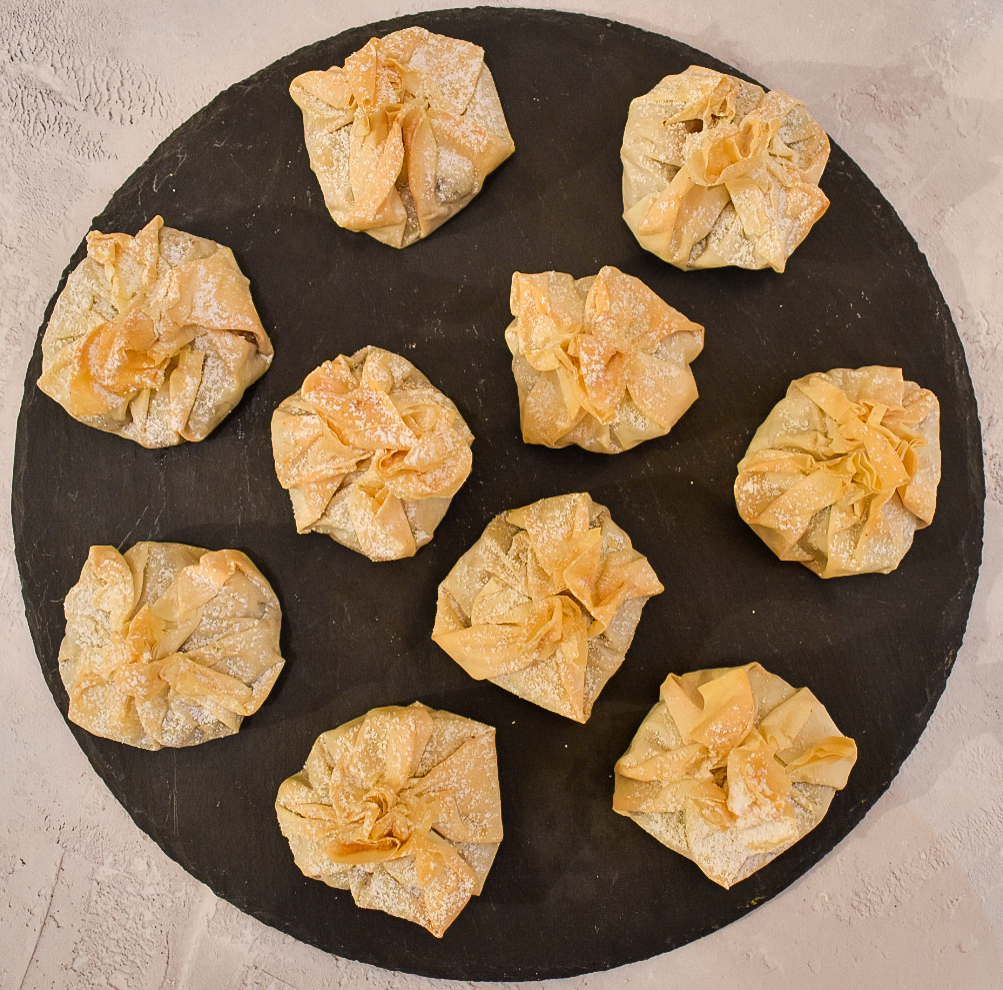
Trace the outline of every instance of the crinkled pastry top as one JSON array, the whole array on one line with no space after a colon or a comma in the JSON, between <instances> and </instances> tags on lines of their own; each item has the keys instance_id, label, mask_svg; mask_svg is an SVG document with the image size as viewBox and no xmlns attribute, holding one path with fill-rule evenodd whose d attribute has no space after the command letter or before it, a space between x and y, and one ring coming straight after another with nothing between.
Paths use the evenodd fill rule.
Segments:
<instances>
[{"instance_id":1,"label":"crinkled pastry top","mask_svg":"<svg viewBox=\"0 0 1003 990\"><path fill-rule=\"evenodd\" d=\"M691 65L685 72L663 78L653 90L631 102L622 145L624 218L643 247L682 269L734 265L755 270L769 266L782 273L787 259L830 204L818 184L831 150L826 134L801 102L780 91L765 92L761 87L706 68Z\"/></svg>"},{"instance_id":2,"label":"crinkled pastry top","mask_svg":"<svg viewBox=\"0 0 1003 990\"><path fill-rule=\"evenodd\" d=\"M844 787L857 755L855 742L840 733L825 709L808 688L796 690L755 663L740 667L700 671L679 676L670 674L661 687L660 700L643 722L629 748L616 765L614 810L635 820L664 843L695 861L708 877L727 887L751 874L813 828L827 810L833 791Z\"/></svg>"},{"instance_id":3,"label":"crinkled pastry top","mask_svg":"<svg viewBox=\"0 0 1003 990\"><path fill-rule=\"evenodd\" d=\"M193 745L237 732L244 717L257 711L269 693L284 663L279 653L280 606L269 584L245 554L234 550L209 551L180 544L140 542L122 554L110 546L92 546L78 582L68 593L65 601L66 633L59 652L60 674L69 695L69 719L94 734L148 750Z\"/></svg>"},{"instance_id":4,"label":"crinkled pastry top","mask_svg":"<svg viewBox=\"0 0 1003 990\"><path fill-rule=\"evenodd\" d=\"M340 226L368 234L399 249L427 236L478 194L485 178L515 150L490 71L484 63L484 51L478 45L411 27L371 40L340 67L303 73L292 81L289 93L303 111L306 142L311 164L323 190L328 211Z\"/></svg>"},{"instance_id":5,"label":"crinkled pastry top","mask_svg":"<svg viewBox=\"0 0 1003 990\"><path fill-rule=\"evenodd\" d=\"M932 392L904 379L901 369L874 366L812 374L792 382L786 395L759 428L739 466L734 495L740 515L783 560L797 560L824 578L894 570L911 546L915 530L927 526L933 519L941 470L938 400Z\"/></svg>"},{"instance_id":6,"label":"crinkled pastry top","mask_svg":"<svg viewBox=\"0 0 1003 990\"><path fill-rule=\"evenodd\" d=\"M559 448L574 443L594 452L616 453L668 432L697 397L697 388L689 365L703 348L703 327L685 318L639 280L607 265L595 276L576 280L566 273L513 274L510 307L515 318L506 331L506 341L513 356L513 369L519 392L523 436L525 441Z\"/></svg>"},{"instance_id":7,"label":"crinkled pastry top","mask_svg":"<svg viewBox=\"0 0 1003 990\"><path fill-rule=\"evenodd\" d=\"M242 274L229 247L164 226L158 215L133 237L124 233L104 234L94 231L87 236L87 258L73 271L57 301L43 339L43 371L37 385L79 421L130 438L147 447L160 447L204 439L238 403L246 387L262 375L272 362L273 350L251 299L248 280Z\"/></svg>"},{"instance_id":8,"label":"crinkled pastry top","mask_svg":"<svg viewBox=\"0 0 1003 990\"><path fill-rule=\"evenodd\" d=\"M431 539L450 502L471 472L473 437L454 404L404 357L376 347L366 347L349 357L343 355L318 367L306 377L301 390L281 403L272 418L273 451L279 482L290 492L298 532L320 531L375 560L390 560L410 556Z\"/></svg>"},{"instance_id":9,"label":"crinkled pastry top","mask_svg":"<svg viewBox=\"0 0 1003 990\"><path fill-rule=\"evenodd\" d=\"M494 728L442 711L431 710L417 702L409 707L381 707L318 737L301 772L286 780L279 788L275 806L279 821L301 871L336 888L349 889L358 906L382 910L424 926L439 938L474 894L479 894L503 836Z\"/></svg>"},{"instance_id":10,"label":"crinkled pastry top","mask_svg":"<svg viewBox=\"0 0 1003 990\"><path fill-rule=\"evenodd\" d=\"M440 585L433 640L475 679L487 679L536 704L580 722L585 722L600 691L623 661L648 598L664 590L646 557L633 549L628 535L611 520L608 510L582 492L547 499L498 515Z\"/></svg>"}]
</instances>

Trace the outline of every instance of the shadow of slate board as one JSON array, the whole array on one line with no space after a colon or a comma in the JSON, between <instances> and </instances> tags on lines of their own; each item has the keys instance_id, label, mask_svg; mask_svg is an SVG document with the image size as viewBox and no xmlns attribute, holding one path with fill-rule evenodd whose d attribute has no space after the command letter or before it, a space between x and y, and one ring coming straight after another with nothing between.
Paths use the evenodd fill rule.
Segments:
<instances>
[{"instance_id":1,"label":"shadow of slate board","mask_svg":"<svg viewBox=\"0 0 1003 990\"><path fill-rule=\"evenodd\" d=\"M729 68L673 40L616 23L565 13L484 8L431 13L360 28L300 50L225 91L168 138L114 196L94 228L133 233L159 212L167 223L232 246L276 349L274 365L206 441L154 452L78 424L34 387L42 357L36 345L18 424L12 504L17 556L29 625L42 669L61 712L68 706L57 668L64 594L76 581L90 545L165 540L245 550L273 583L284 609L282 648L288 663L266 705L233 737L181 751L142 752L71 729L97 772L138 824L174 859L223 898L274 927L333 953L396 970L461 979L547 978L604 969L664 952L727 924L791 884L837 844L883 793L926 726L962 642L981 557L984 485L976 404L959 337L925 258L884 197L837 146L821 183L833 204L781 275L729 269L683 274L640 249L621 218L619 147L629 100L692 63ZM316 735L377 706L416 700L496 725L506 835L485 888L439 941L415 925L353 906L350 895L301 876L276 823L272 804L279 782L300 768ZM859 747L859 763L822 824L798 845L728 892L611 809L612 770L669 673L752 661L813 690ZM667 590L648 604L626 662L604 691L587 726L577 725L469 677L430 641L437 585L498 511L576 489L590 491L649 557ZM936 518L894 573L824 582L803 567L778 561L736 514L732 493L736 466L755 430L792 380L815 370L872 363L896 366L939 396L943 411L943 479ZM469 206L427 240L400 252L336 226L326 212L303 145L301 114L286 93L295 74L340 63L370 38L413 23L484 46L518 148ZM375 564L319 535L296 536L288 497L275 478L268 431L272 411L319 362L372 343L403 353L455 401L475 434L473 471L430 544L409 561ZM693 367L702 396L669 435L615 457L523 445L504 335L512 271L593 274L606 263L636 276L706 329L706 348Z\"/></svg>"}]
</instances>

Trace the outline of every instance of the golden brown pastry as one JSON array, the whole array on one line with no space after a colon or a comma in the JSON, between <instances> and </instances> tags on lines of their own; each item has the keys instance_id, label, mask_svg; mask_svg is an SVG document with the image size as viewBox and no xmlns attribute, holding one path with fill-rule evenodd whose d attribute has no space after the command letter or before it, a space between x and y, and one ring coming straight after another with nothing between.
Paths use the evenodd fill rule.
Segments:
<instances>
[{"instance_id":1,"label":"golden brown pastry","mask_svg":"<svg viewBox=\"0 0 1003 990\"><path fill-rule=\"evenodd\" d=\"M824 578L895 570L911 545L915 530L927 526L933 519L941 470L938 399L929 391L903 378L901 369L872 366L812 374L797 380L759 428L739 466L734 495L740 515L782 560L797 560Z\"/></svg>"},{"instance_id":2,"label":"golden brown pastry","mask_svg":"<svg viewBox=\"0 0 1003 990\"><path fill-rule=\"evenodd\" d=\"M340 67L303 73L293 80L289 92L303 113L306 144L312 168L320 183L328 210L340 227L365 232L385 243L401 249L428 235L478 195L485 177L516 150L482 49L471 43L410 27L380 38L373 38Z\"/></svg>"},{"instance_id":3,"label":"golden brown pastry","mask_svg":"<svg viewBox=\"0 0 1003 990\"><path fill-rule=\"evenodd\" d=\"M818 184L831 150L826 134L801 102L780 91L765 92L761 87L707 68L691 65L685 72L663 78L653 90L631 102L622 145L624 219L643 247L683 270L733 265L754 270L769 266L782 273L788 258L830 204Z\"/></svg>"},{"instance_id":4,"label":"golden brown pastry","mask_svg":"<svg viewBox=\"0 0 1003 990\"><path fill-rule=\"evenodd\" d=\"M350 890L357 906L376 909L421 925L440 938L474 894L479 895L503 837L494 727L416 703L409 707L380 707L318 737L301 772L281 783L275 805L281 831L289 841L296 864L305 875L337 888Z\"/></svg>"},{"instance_id":5,"label":"golden brown pastry","mask_svg":"<svg viewBox=\"0 0 1003 990\"><path fill-rule=\"evenodd\" d=\"M147 750L194 745L237 732L244 717L257 711L268 695L284 663L279 653L281 610L270 585L244 553L231 549L211 551L175 543L139 542L123 554L109 546L92 546L78 582L65 599L66 633L59 651L59 670L69 697L69 719L92 733Z\"/></svg>"},{"instance_id":6,"label":"golden brown pastry","mask_svg":"<svg viewBox=\"0 0 1003 990\"><path fill-rule=\"evenodd\" d=\"M584 724L600 691L622 663L648 598L665 590L645 557L633 549L628 535L613 522L607 509L593 502L588 494L579 493L545 499L498 515L440 585L432 639L475 679L487 679L528 701Z\"/></svg>"},{"instance_id":7,"label":"golden brown pastry","mask_svg":"<svg viewBox=\"0 0 1003 990\"><path fill-rule=\"evenodd\" d=\"M825 815L835 791L843 788L857 755L855 742L840 733L826 710L807 687L798 690L754 663L739 667L698 671L678 676L671 673L660 688L660 700L643 721L627 752L616 764L613 810L630 818L665 845L694 861L707 876L726 888L749 876L814 828Z\"/></svg>"},{"instance_id":8,"label":"golden brown pastry","mask_svg":"<svg viewBox=\"0 0 1003 990\"><path fill-rule=\"evenodd\" d=\"M87 236L87 257L74 269L56 303L42 341L43 371L37 385L81 422L155 448L204 439L237 405L245 389L266 371L274 353L251 299L248 280L241 273L230 249L215 242L164 226L158 215L136 235L91 233Z\"/></svg>"},{"instance_id":9,"label":"golden brown pastry","mask_svg":"<svg viewBox=\"0 0 1003 990\"><path fill-rule=\"evenodd\" d=\"M291 494L297 532L319 531L376 561L409 557L431 539L451 500L471 472L473 436L454 404L405 358L377 347L366 347L352 355L325 362L308 375L299 391L282 402L272 417L272 445L278 480Z\"/></svg>"},{"instance_id":10,"label":"golden brown pastry","mask_svg":"<svg viewBox=\"0 0 1003 990\"><path fill-rule=\"evenodd\" d=\"M565 273L513 274L510 307L515 318L506 331L506 341L513 356L513 371L518 388L524 442L560 447L575 444L592 451L614 454L668 432L698 396L697 388L689 366L702 349L704 329L671 307L639 280L607 265L597 275L576 280Z\"/></svg>"}]
</instances>

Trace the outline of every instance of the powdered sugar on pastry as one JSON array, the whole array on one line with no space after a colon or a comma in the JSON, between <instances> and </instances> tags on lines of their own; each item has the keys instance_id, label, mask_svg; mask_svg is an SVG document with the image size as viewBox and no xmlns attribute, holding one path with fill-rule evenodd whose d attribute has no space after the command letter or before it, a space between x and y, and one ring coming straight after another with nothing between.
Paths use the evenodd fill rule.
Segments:
<instances>
[{"instance_id":1,"label":"powdered sugar on pastry","mask_svg":"<svg viewBox=\"0 0 1003 990\"><path fill-rule=\"evenodd\" d=\"M699 66L690 66L685 72L665 77L648 93L632 101L622 143L624 219L643 247L683 270L731 265L754 269L770 267L782 273L788 258L828 207L828 199L817 186L831 150L827 136L801 102L779 91L766 92L752 83Z\"/></svg>"},{"instance_id":2,"label":"powdered sugar on pastry","mask_svg":"<svg viewBox=\"0 0 1003 990\"><path fill-rule=\"evenodd\" d=\"M903 379L902 369L873 366L856 369L835 369L797 379L760 427L738 467L734 496L740 515L781 559L799 561L824 578L874 572L887 573L896 568L910 547L916 530L931 524L934 515L941 467L938 401L932 392Z\"/></svg>"},{"instance_id":3,"label":"powdered sugar on pastry","mask_svg":"<svg viewBox=\"0 0 1003 990\"><path fill-rule=\"evenodd\" d=\"M318 737L301 772L282 782L275 803L279 823L302 873L336 888L349 889L358 906L380 910L422 925L440 938L472 896L480 894L503 835L494 730L491 726L417 704L379 708Z\"/></svg>"},{"instance_id":4,"label":"powdered sugar on pastry","mask_svg":"<svg viewBox=\"0 0 1003 990\"><path fill-rule=\"evenodd\" d=\"M548 499L498 515L440 585L432 639L473 677L490 681L540 706L585 723L600 692L623 661L648 598L664 590L646 558L632 548L628 535L611 520L608 510L582 492Z\"/></svg>"},{"instance_id":5,"label":"powdered sugar on pastry","mask_svg":"<svg viewBox=\"0 0 1003 990\"><path fill-rule=\"evenodd\" d=\"M266 699L284 663L279 653L281 610L270 585L245 554L232 550L209 551L180 544L140 542L122 554L108 546L92 546L78 582L66 595L66 633L59 651L59 670L69 697L69 720L98 735L148 750L193 745L236 732L245 716L253 714Z\"/></svg>"},{"instance_id":6,"label":"powdered sugar on pastry","mask_svg":"<svg viewBox=\"0 0 1003 990\"><path fill-rule=\"evenodd\" d=\"M277 475L282 486L290 492L298 532L322 532L375 560L392 560L410 556L431 539L452 498L470 474L472 434L454 404L404 357L375 347L366 347L350 357L343 355L318 367L307 377L300 391L282 402L272 417L272 443Z\"/></svg>"},{"instance_id":7,"label":"powdered sugar on pastry","mask_svg":"<svg viewBox=\"0 0 1003 990\"><path fill-rule=\"evenodd\" d=\"M512 275L511 310L515 318L506 331L506 341L513 356L513 372L518 388L524 441L559 448L573 443L595 452L616 453L668 432L698 396L690 365L703 348L704 329L664 302L641 281L607 265L595 276L580 279L558 272Z\"/></svg>"},{"instance_id":8,"label":"powdered sugar on pastry","mask_svg":"<svg viewBox=\"0 0 1003 990\"><path fill-rule=\"evenodd\" d=\"M480 46L413 27L371 40L340 67L304 73L294 79L289 92L303 112L306 147L333 220L347 229L366 232L377 239L400 249L428 235L467 204L480 191L485 177L515 151L494 83Z\"/></svg>"},{"instance_id":9,"label":"powdered sugar on pastry","mask_svg":"<svg viewBox=\"0 0 1003 990\"><path fill-rule=\"evenodd\" d=\"M43 339L43 371L37 385L81 422L131 439L147 447L160 447L204 439L238 403L245 389L268 369L274 352L251 300L248 281L239 270L230 248L165 226L158 215L136 235L89 233L87 256L71 274L57 301Z\"/></svg>"},{"instance_id":10,"label":"powdered sugar on pastry","mask_svg":"<svg viewBox=\"0 0 1003 990\"><path fill-rule=\"evenodd\" d=\"M662 683L660 700L643 720L627 752L616 762L613 810L632 819L666 846L695 861L708 877L726 888L750 875L796 842L822 820L835 791L844 787L857 755L855 741L842 735L810 689L797 690L756 663L740 667L698 671L680 676L672 674Z\"/></svg>"}]
</instances>

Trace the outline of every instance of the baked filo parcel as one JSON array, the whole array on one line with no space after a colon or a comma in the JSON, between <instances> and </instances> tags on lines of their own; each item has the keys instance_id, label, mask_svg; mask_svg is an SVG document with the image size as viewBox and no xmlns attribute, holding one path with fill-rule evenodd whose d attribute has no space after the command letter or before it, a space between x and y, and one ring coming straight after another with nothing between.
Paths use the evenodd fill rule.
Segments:
<instances>
[{"instance_id":1,"label":"baked filo parcel","mask_svg":"<svg viewBox=\"0 0 1003 990\"><path fill-rule=\"evenodd\" d=\"M772 268L783 273L787 260L830 204L818 185L830 152L829 138L801 101L778 90L767 92L755 84L706 68L692 65L682 73L666 76L648 93L631 101L622 144L624 219L642 247L683 270L732 265L750 269Z\"/></svg>"},{"instance_id":2,"label":"baked filo parcel","mask_svg":"<svg viewBox=\"0 0 1003 990\"><path fill-rule=\"evenodd\" d=\"M271 364L274 350L255 309L248 284L230 249L211 240L165 226L158 215L136 234L91 232L87 237L87 256L70 274L57 300L42 341L43 369L37 385L76 419L88 425L134 440L146 448L159 448L203 439L236 407L246 388L263 374Z\"/></svg>"},{"instance_id":3,"label":"baked filo parcel","mask_svg":"<svg viewBox=\"0 0 1003 990\"><path fill-rule=\"evenodd\" d=\"M503 836L494 727L416 703L406 707L380 707L318 737L302 771L281 783L275 805L281 831L289 841L296 865L305 875L350 892L357 906L383 911L423 926L440 938L474 894L480 894Z\"/></svg>"},{"instance_id":4,"label":"baked filo parcel","mask_svg":"<svg viewBox=\"0 0 1003 990\"><path fill-rule=\"evenodd\" d=\"M410 27L370 41L340 66L306 72L293 79L289 93L302 111L307 151L332 218L343 228L364 232L385 243L401 249L430 234L479 194L486 176L516 150L482 48L469 42L433 33L421 27Z\"/></svg>"},{"instance_id":5,"label":"baked filo parcel","mask_svg":"<svg viewBox=\"0 0 1003 990\"><path fill-rule=\"evenodd\" d=\"M579 279L562 272L512 275L510 304L514 319L505 333L519 396L523 441L557 448L575 444L593 452L614 454L668 433L699 395L690 365L703 348L704 329L673 308L638 279L608 265L596 275Z\"/></svg>"},{"instance_id":6,"label":"baked filo parcel","mask_svg":"<svg viewBox=\"0 0 1003 990\"><path fill-rule=\"evenodd\" d=\"M794 381L757 431L739 465L734 490L739 513L780 559L798 561L824 578L895 570L912 544L915 533L933 521L941 472L940 405L934 393L904 378L901 369L873 366L811 374Z\"/></svg>"},{"instance_id":7,"label":"baked filo parcel","mask_svg":"<svg viewBox=\"0 0 1003 990\"><path fill-rule=\"evenodd\" d=\"M836 791L844 787L857 755L855 741L841 734L824 707L808 688L796 689L755 662L744 666L696 671L679 676L671 673L661 686L660 699L641 724L629 748L616 764L613 810L632 819L664 845L690 859L714 882L727 888L752 874L799 840L822 820Z\"/></svg>"},{"instance_id":8,"label":"baked filo parcel","mask_svg":"<svg viewBox=\"0 0 1003 990\"><path fill-rule=\"evenodd\" d=\"M309 374L298 391L283 401L272 416L271 431L274 461L279 483L290 493L297 532L321 532L377 562L409 557L430 540L452 499L471 472L473 436L455 405L403 356L372 346L325 362Z\"/></svg>"},{"instance_id":9,"label":"baked filo parcel","mask_svg":"<svg viewBox=\"0 0 1003 990\"><path fill-rule=\"evenodd\" d=\"M539 706L584 724L599 693L623 662L648 598L665 590L645 556L633 549L629 536L611 520L609 511L583 492L545 499L496 516L473 547L464 554L440 585L432 639L474 679L486 679Z\"/></svg>"},{"instance_id":10,"label":"baked filo parcel","mask_svg":"<svg viewBox=\"0 0 1003 990\"><path fill-rule=\"evenodd\" d=\"M245 554L231 549L212 551L176 543L139 542L123 553L110 546L92 546L78 581L65 599L66 632L59 651L59 671L69 697L69 719L91 733L147 750L195 745L237 732L243 719L257 711L269 694L284 664L279 651L281 608L269 583Z\"/></svg>"}]
</instances>

